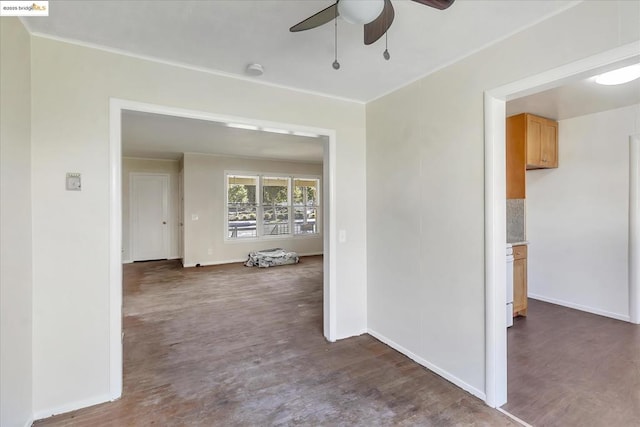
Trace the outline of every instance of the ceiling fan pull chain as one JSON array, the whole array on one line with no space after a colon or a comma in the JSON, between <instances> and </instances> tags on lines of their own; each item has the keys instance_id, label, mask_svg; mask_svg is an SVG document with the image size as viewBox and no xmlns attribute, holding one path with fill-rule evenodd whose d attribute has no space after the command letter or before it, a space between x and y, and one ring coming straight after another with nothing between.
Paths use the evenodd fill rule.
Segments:
<instances>
[{"instance_id":1,"label":"ceiling fan pull chain","mask_svg":"<svg viewBox=\"0 0 640 427\"><path fill-rule=\"evenodd\" d=\"M338 10L336 6L335 10L334 29L334 38L335 42L334 49L335 56L334 57L334 62L332 63L332 67L336 70L340 69L340 64L337 59L338 41L337 37L338 15Z\"/></svg>"},{"instance_id":2,"label":"ceiling fan pull chain","mask_svg":"<svg viewBox=\"0 0 640 427\"><path fill-rule=\"evenodd\" d=\"M384 59L388 61L390 58L390 54L388 50L388 29L385 33L385 50L383 53L383 55Z\"/></svg>"}]
</instances>

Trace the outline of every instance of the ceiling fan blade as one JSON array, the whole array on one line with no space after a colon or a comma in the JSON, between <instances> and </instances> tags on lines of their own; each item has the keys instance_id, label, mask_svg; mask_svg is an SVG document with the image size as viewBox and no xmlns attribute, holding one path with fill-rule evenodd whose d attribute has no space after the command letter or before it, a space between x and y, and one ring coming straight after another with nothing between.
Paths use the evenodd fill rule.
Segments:
<instances>
[{"instance_id":1,"label":"ceiling fan blade","mask_svg":"<svg viewBox=\"0 0 640 427\"><path fill-rule=\"evenodd\" d=\"M455 0L412 0L414 1L424 5L432 7L437 9L442 10L446 9L453 4Z\"/></svg>"},{"instance_id":2,"label":"ceiling fan blade","mask_svg":"<svg viewBox=\"0 0 640 427\"><path fill-rule=\"evenodd\" d=\"M325 24L336 18L338 15L337 2L332 5L328 7L306 19L295 25L290 28L290 32L296 32L308 30Z\"/></svg>"},{"instance_id":3,"label":"ceiling fan blade","mask_svg":"<svg viewBox=\"0 0 640 427\"><path fill-rule=\"evenodd\" d=\"M373 43L383 36L389 28L394 20L395 12L390 0L385 0L384 8L381 14L373 21L364 25L364 41L365 45L369 45Z\"/></svg>"}]
</instances>

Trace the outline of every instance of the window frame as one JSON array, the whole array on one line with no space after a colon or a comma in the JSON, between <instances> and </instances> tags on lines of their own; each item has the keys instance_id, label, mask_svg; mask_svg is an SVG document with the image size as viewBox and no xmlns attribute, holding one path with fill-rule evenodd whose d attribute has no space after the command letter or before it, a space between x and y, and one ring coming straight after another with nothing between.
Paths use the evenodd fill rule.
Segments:
<instances>
[{"instance_id":1,"label":"window frame","mask_svg":"<svg viewBox=\"0 0 640 427\"><path fill-rule=\"evenodd\" d=\"M236 243L275 240L293 239L322 238L322 207L321 203L322 191L322 177L318 175L269 172L239 171L224 171L224 208L223 221L224 243ZM248 178L257 178L256 199L256 237L232 237L229 232L229 179L234 176ZM287 195L288 223L289 232L275 235L265 235L264 214L265 206L263 198L264 180L270 178L288 178L288 184ZM304 205L295 204L293 199L296 180L315 180L317 184L317 191L315 204L311 206L316 212L315 225L316 231L312 233L295 233L295 209Z\"/></svg>"}]
</instances>

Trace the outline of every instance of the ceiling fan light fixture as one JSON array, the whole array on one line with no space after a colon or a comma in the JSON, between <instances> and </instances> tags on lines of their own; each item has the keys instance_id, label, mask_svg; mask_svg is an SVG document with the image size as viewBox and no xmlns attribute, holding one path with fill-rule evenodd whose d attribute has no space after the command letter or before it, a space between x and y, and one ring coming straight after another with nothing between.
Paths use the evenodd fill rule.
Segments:
<instances>
[{"instance_id":1,"label":"ceiling fan light fixture","mask_svg":"<svg viewBox=\"0 0 640 427\"><path fill-rule=\"evenodd\" d=\"M615 70L596 76L595 82L602 85L614 85L623 84L639 78L640 78L640 64L636 64L629 66L625 67Z\"/></svg>"},{"instance_id":2,"label":"ceiling fan light fixture","mask_svg":"<svg viewBox=\"0 0 640 427\"><path fill-rule=\"evenodd\" d=\"M349 23L362 25L367 24L373 21L382 13L384 6L384 0L338 0L338 9L339 15L345 19Z\"/></svg>"}]
</instances>

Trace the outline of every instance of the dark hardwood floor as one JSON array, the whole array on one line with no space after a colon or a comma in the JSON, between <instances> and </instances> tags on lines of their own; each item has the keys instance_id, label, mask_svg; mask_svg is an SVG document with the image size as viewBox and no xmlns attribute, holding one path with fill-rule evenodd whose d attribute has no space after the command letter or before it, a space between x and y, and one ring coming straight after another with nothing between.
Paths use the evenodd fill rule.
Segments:
<instances>
[{"instance_id":1,"label":"dark hardwood floor","mask_svg":"<svg viewBox=\"0 0 640 427\"><path fill-rule=\"evenodd\" d=\"M635 427L640 426L640 326L539 301L529 299L528 317L515 319L514 326L508 330L508 402L502 409L535 426L554 426Z\"/></svg>"},{"instance_id":2,"label":"dark hardwood floor","mask_svg":"<svg viewBox=\"0 0 640 427\"><path fill-rule=\"evenodd\" d=\"M509 418L368 335L328 343L322 335L322 257L306 257L297 265L262 269L245 267L240 264L200 268L182 269L176 260L125 265L124 326L124 393L120 400L37 421L36 426L143 426L152 425L209 426L334 425L507 426L516 425Z\"/></svg>"}]
</instances>

